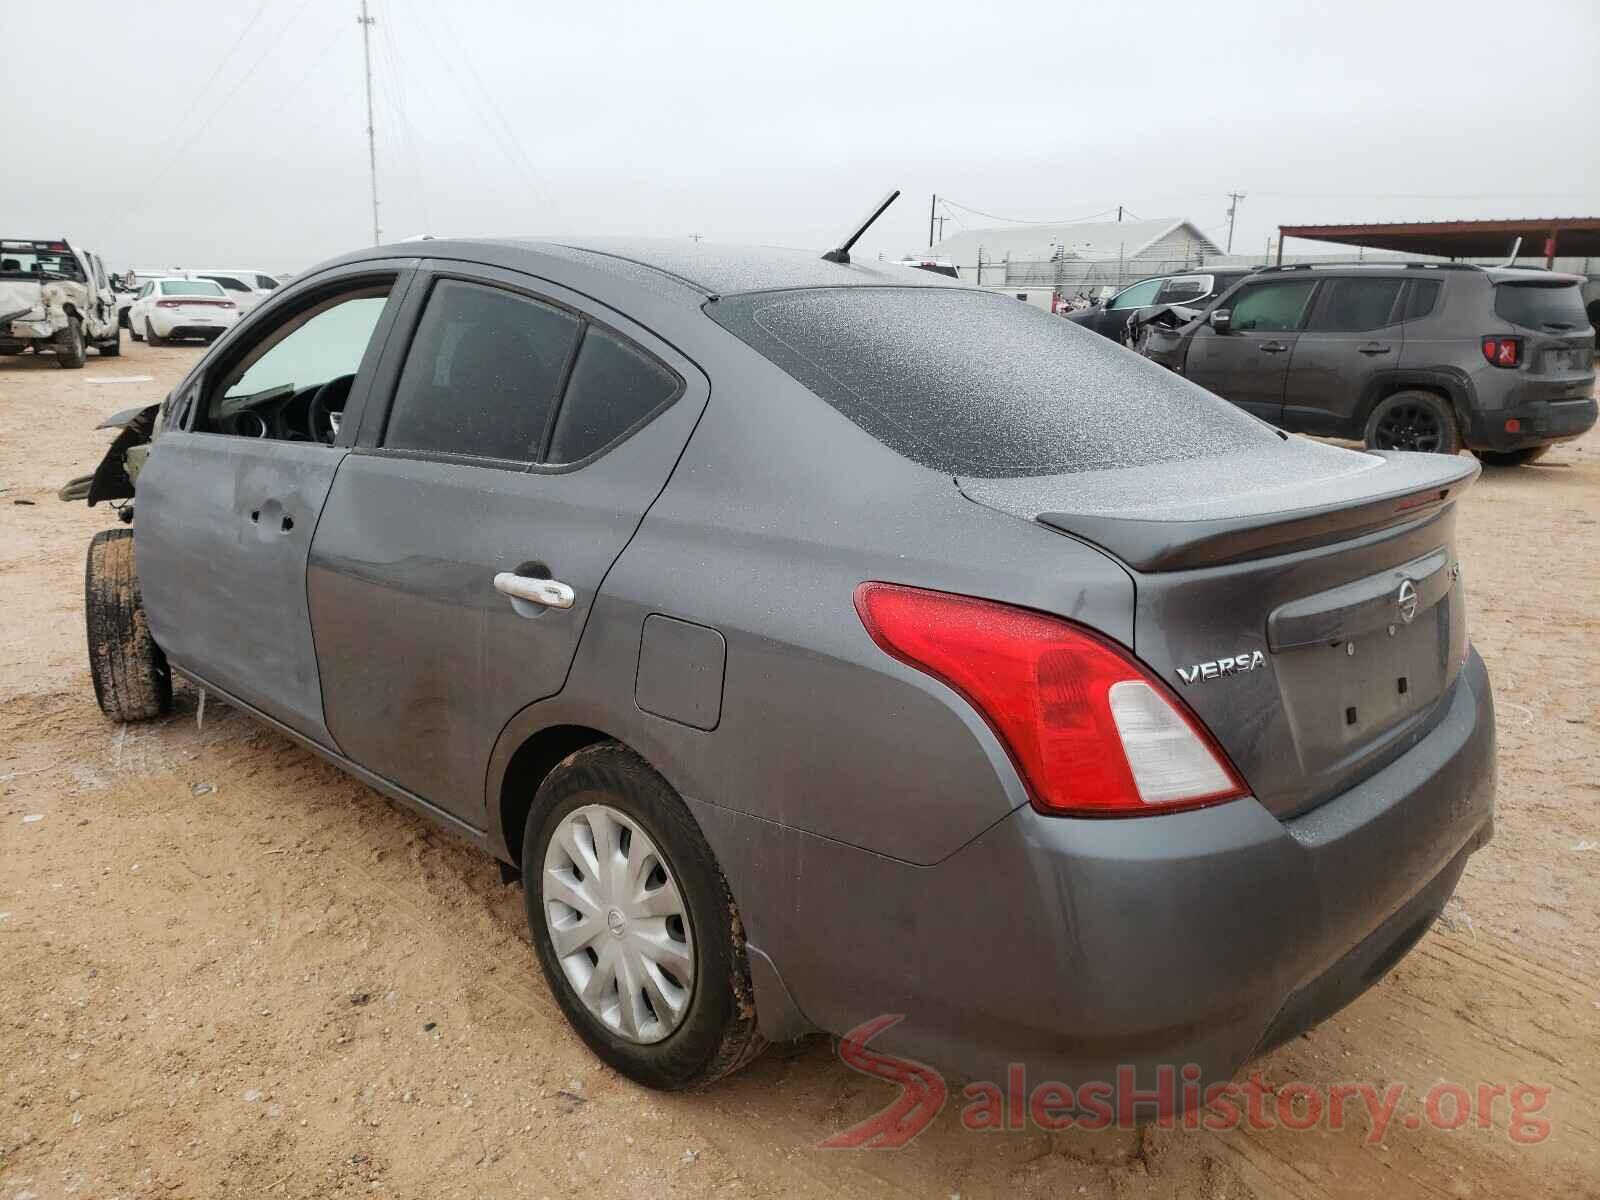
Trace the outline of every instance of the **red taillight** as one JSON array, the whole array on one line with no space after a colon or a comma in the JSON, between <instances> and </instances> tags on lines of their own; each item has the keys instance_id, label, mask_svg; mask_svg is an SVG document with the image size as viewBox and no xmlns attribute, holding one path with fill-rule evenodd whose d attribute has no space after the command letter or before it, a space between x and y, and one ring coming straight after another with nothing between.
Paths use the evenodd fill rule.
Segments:
<instances>
[{"instance_id":1,"label":"red taillight","mask_svg":"<svg viewBox=\"0 0 1600 1200\"><path fill-rule=\"evenodd\" d=\"M870 636L887 653L955 689L988 721L1010 753L1038 810L1057 815L1114 816L1193 808L1239 798L1248 790L1206 730L1171 691L1118 644L1063 619L997 602L885 583L862 583L855 591L855 607Z\"/></svg>"},{"instance_id":2,"label":"red taillight","mask_svg":"<svg viewBox=\"0 0 1600 1200\"><path fill-rule=\"evenodd\" d=\"M167 308L176 308L181 307L183 302L175 300L162 299L156 302L156 307Z\"/></svg>"},{"instance_id":3,"label":"red taillight","mask_svg":"<svg viewBox=\"0 0 1600 1200\"><path fill-rule=\"evenodd\" d=\"M1514 337L1485 336L1480 343L1484 357L1490 364L1498 367L1513 368L1520 364L1522 339Z\"/></svg>"}]
</instances>

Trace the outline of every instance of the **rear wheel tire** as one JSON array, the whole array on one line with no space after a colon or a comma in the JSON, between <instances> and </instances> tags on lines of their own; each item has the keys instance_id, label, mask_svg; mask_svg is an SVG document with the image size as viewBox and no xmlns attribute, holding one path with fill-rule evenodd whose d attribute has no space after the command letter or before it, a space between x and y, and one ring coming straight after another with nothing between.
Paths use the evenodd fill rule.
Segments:
<instances>
[{"instance_id":1,"label":"rear wheel tire","mask_svg":"<svg viewBox=\"0 0 1600 1200\"><path fill-rule=\"evenodd\" d=\"M69 318L66 328L56 335L55 355L58 366L67 369L82 368L86 360L86 348L81 323L75 318Z\"/></svg>"},{"instance_id":2,"label":"rear wheel tire","mask_svg":"<svg viewBox=\"0 0 1600 1200\"><path fill-rule=\"evenodd\" d=\"M616 742L603 742L575 752L552 771L538 790L524 836L522 870L530 930L547 983L570 1023L598 1057L637 1083L657 1089L680 1090L706 1086L755 1060L767 1044L758 1032L742 927L730 890L706 840L679 796L646 762Z\"/></svg>"},{"instance_id":3,"label":"rear wheel tire","mask_svg":"<svg viewBox=\"0 0 1600 1200\"><path fill-rule=\"evenodd\" d=\"M130 319L127 324L130 335L134 341L142 342L144 339L137 325Z\"/></svg>"},{"instance_id":4,"label":"rear wheel tire","mask_svg":"<svg viewBox=\"0 0 1600 1200\"><path fill-rule=\"evenodd\" d=\"M1509 451L1495 451L1481 450L1473 452L1484 464L1499 467L1515 467L1529 464L1543 458L1552 448L1550 443L1538 446Z\"/></svg>"},{"instance_id":5,"label":"rear wheel tire","mask_svg":"<svg viewBox=\"0 0 1600 1200\"><path fill-rule=\"evenodd\" d=\"M118 721L142 721L167 714L172 706L172 681L167 659L150 635L136 571L133 529L123 528L100 531L90 542L85 575L85 610L90 669L97 701L105 716Z\"/></svg>"},{"instance_id":6,"label":"rear wheel tire","mask_svg":"<svg viewBox=\"0 0 1600 1200\"><path fill-rule=\"evenodd\" d=\"M162 338L155 333L152 325L148 317L145 319L145 339L148 344L153 347L160 347L167 344L167 339Z\"/></svg>"},{"instance_id":7,"label":"rear wheel tire","mask_svg":"<svg viewBox=\"0 0 1600 1200\"><path fill-rule=\"evenodd\" d=\"M1364 433L1365 446L1369 449L1417 451L1455 455L1462 447L1461 435L1454 414L1448 401L1434 393L1422 391L1402 391L1386 398L1375 407L1367 422Z\"/></svg>"}]
</instances>

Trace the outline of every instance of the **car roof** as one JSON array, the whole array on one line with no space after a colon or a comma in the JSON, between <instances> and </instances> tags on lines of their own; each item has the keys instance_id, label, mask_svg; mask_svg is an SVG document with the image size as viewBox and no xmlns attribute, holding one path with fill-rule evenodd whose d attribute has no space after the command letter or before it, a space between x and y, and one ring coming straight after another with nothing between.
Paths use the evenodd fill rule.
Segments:
<instances>
[{"instance_id":1,"label":"car roof","mask_svg":"<svg viewBox=\"0 0 1600 1200\"><path fill-rule=\"evenodd\" d=\"M706 297L761 291L804 288L881 286L900 287L967 287L955 280L929 272L910 272L896 262L861 259L845 264L824 261L817 250L644 238L485 238L398 244L392 249L412 255L447 254L452 246L497 246L545 254L605 270L607 260L628 264L668 278Z\"/></svg>"}]
</instances>

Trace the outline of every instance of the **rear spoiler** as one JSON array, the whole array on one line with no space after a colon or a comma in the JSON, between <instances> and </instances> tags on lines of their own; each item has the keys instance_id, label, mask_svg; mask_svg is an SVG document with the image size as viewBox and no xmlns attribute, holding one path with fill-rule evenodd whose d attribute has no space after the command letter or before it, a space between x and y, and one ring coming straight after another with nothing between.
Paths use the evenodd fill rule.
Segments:
<instances>
[{"instance_id":1,"label":"rear spoiler","mask_svg":"<svg viewBox=\"0 0 1600 1200\"><path fill-rule=\"evenodd\" d=\"M1272 512L1244 511L1232 515L1194 519L1153 519L1097 513L1041 512L1034 518L1041 524L1099 546L1137 570L1147 572L1172 571L1254 560L1361 536L1432 515L1457 498L1482 471L1473 457L1372 452L1387 460L1383 473L1352 496L1348 476L1313 482L1296 491L1294 508ZM1382 477L1392 473L1392 484Z\"/></svg>"}]
</instances>

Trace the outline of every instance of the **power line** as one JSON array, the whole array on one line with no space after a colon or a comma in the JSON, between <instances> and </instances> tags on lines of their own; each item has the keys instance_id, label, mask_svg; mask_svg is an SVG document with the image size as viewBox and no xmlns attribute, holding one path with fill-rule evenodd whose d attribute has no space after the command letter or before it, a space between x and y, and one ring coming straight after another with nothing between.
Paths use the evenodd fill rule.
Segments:
<instances>
[{"instance_id":1,"label":"power line","mask_svg":"<svg viewBox=\"0 0 1600 1200\"><path fill-rule=\"evenodd\" d=\"M183 142L165 164L141 191L146 195L176 164L184 151L209 129L219 113L225 108L252 77L310 4L312 0L303 0L286 24L282 26L263 52L245 73L240 76L218 104L212 107L206 118L190 137Z\"/></svg>"},{"instance_id":2,"label":"power line","mask_svg":"<svg viewBox=\"0 0 1600 1200\"><path fill-rule=\"evenodd\" d=\"M1112 213L1116 209L1108 209L1087 216L1063 219L1046 219L1006 217L976 209L951 200L946 197L940 196L941 203L953 206L966 212L993 220L1016 224L1029 224L1046 225L1069 224L1089 222Z\"/></svg>"}]
</instances>

